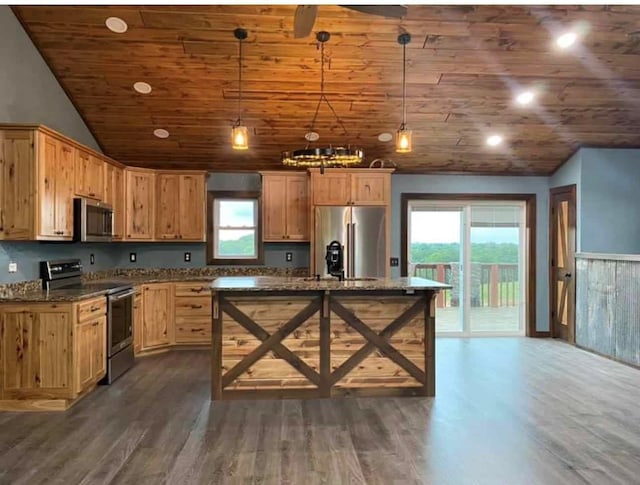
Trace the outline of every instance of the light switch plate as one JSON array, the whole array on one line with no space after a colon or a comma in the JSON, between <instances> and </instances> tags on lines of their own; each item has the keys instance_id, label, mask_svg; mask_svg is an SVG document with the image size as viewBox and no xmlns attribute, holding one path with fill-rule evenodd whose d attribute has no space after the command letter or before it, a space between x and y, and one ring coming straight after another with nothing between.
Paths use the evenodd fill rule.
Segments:
<instances>
[{"instance_id":1,"label":"light switch plate","mask_svg":"<svg viewBox=\"0 0 640 485\"><path fill-rule=\"evenodd\" d=\"M95 258L94 254L90 254L90 263L91 265L95 264Z\"/></svg>"},{"instance_id":2,"label":"light switch plate","mask_svg":"<svg viewBox=\"0 0 640 485\"><path fill-rule=\"evenodd\" d=\"M16 273L17 271L17 263L15 262L11 262L9 263L9 267L8 269L9 273Z\"/></svg>"},{"instance_id":3,"label":"light switch plate","mask_svg":"<svg viewBox=\"0 0 640 485\"><path fill-rule=\"evenodd\" d=\"M137 260L137 254L134 252L133 252L129 254L129 258L130 262L136 262Z\"/></svg>"},{"instance_id":4,"label":"light switch plate","mask_svg":"<svg viewBox=\"0 0 640 485\"><path fill-rule=\"evenodd\" d=\"M390 260L390 266L393 267L398 267L399 265L399 258L395 257L391 257Z\"/></svg>"}]
</instances>

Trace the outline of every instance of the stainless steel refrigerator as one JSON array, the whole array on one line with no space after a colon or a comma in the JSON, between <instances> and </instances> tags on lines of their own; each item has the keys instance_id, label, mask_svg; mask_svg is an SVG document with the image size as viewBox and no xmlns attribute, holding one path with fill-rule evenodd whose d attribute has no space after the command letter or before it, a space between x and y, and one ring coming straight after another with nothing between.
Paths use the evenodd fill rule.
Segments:
<instances>
[{"instance_id":1,"label":"stainless steel refrigerator","mask_svg":"<svg viewBox=\"0 0 640 485\"><path fill-rule=\"evenodd\" d=\"M327 245L334 240L339 241L344 247L344 269L346 278L381 277L386 277L387 231L386 208L382 207L315 207L315 224L314 251L315 273L325 277L329 276L325 259Z\"/></svg>"}]
</instances>

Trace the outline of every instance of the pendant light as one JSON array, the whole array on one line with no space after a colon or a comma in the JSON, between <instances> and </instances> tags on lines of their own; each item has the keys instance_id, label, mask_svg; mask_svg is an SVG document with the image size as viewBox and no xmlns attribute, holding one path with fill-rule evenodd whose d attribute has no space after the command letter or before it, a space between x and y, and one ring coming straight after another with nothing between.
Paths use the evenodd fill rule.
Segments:
<instances>
[{"instance_id":1,"label":"pendant light","mask_svg":"<svg viewBox=\"0 0 640 485\"><path fill-rule=\"evenodd\" d=\"M310 148L309 142L303 149L282 152L281 161L284 165L298 167L320 167L322 171L327 166L349 166L361 163L364 157L364 153L362 149L358 148L352 148L350 145L338 147L327 146L329 147ZM323 101L327 104L343 131L344 135L348 134L345 126L326 96L324 92L324 70L325 64L324 45L330 38L329 32L322 31L317 33L316 39L320 47L321 55L321 70L320 95L310 127L305 136L308 142L315 141L319 138L314 131L315 125L320 107Z\"/></svg>"},{"instance_id":2,"label":"pendant light","mask_svg":"<svg viewBox=\"0 0 640 485\"><path fill-rule=\"evenodd\" d=\"M238 84L239 88L238 105L238 116L232 128L231 134L232 144L232 148L236 150L248 150L248 128L242 124L241 116L242 102L242 43L247 37L247 30L240 28L236 28L234 31L234 36L239 42L238 71Z\"/></svg>"},{"instance_id":3,"label":"pendant light","mask_svg":"<svg viewBox=\"0 0 640 485\"><path fill-rule=\"evenodd\" d=\"M406 128L406 45L411 41L411 37L409 33L403 33L398 36L397 40L399 44L403 46L403 61L402 94L402 122L396 133L396 152L401 153L408 153L412 151L412 131Z\"/></svg>"}]
</instances>

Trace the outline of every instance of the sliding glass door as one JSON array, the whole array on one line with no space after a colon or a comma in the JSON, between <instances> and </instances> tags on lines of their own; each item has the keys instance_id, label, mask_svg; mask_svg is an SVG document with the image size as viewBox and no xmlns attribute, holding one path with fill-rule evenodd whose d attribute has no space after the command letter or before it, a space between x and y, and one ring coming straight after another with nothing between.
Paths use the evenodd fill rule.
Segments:
<instances>
[{"instance_id":1,"label":"sliding glass door","mask_svg":"<svg viewBox=\"0 0 640 485\"><path fill-rule=\"evenodd\" d=\"M442 335L524 335L524 279L525 273L524 204L520 202L486 202L410 201L408 207L408 275L422 277L448 283L453 289L439 293L436 302L436 332Z\"/></svg>"}]
</instances>

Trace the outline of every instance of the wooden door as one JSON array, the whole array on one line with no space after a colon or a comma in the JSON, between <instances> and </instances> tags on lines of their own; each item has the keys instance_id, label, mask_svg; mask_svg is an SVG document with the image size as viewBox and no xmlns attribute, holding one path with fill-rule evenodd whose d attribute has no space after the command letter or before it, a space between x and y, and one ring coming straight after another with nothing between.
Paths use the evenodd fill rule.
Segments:
<instances>
[{"instance_id":1,"label":"wooden door","mask_svg":"<svg viewBox=\"0 0 640 485\"><path fill-rule=\"evenodd\" d=\"M180 176L179 205L180 239L192 241L205 241L206 202L206 193L205 188L206 182L204 174L184 174Z\"/></svg>"},{"instance_id":2,"label":"wooden door","mask_svg":"<svg viewBox=\"0 0 640 485\"><path fill-rule=\"evenodd\" d=\"M57 202L55 186L56 182L57 159L59 155L57 140L44 134L40 134L39 155L38 159L39 171L39 219L38 236L50 239L60 237L56 227L57 223L56 218L56 204Z\"/></svg>"},{"instance_id":3,"label":"wooden door","mask_svg":"<svg viewBox=\"0 0 640 485\"><path fill-rule=\"evenodd\" d=\"M93 367L94 329L94 321L89 321L76 326L76 343L75 347L76 355L76 392L80 392L92 383L94 374Z\"/></svg>"},{"instance_id":4,"label":"wooden door","mask_svg":"<svg viewBox=\"0 0 640 485\"><path fill-rule=\"evenodd\" d=\"M576 203L576 185L550 189L550 277L551 331L553 337L562 339L575 344L575 255Z\"/></svg>"},{"instance_id":5,"label":"wooden door","mask_svg":"<svg viewBox=\"0 0 640 485\"><path fill-rule=\"evenodd\" d=\"M298 241L309 241L309 217L310 213L308 191L309 181L306 173L291 175L286 176L286 196L285 200L286 208L286 229L287 239Z\"/></svg>"},{"instance_id":6,"label":"wooden door","mask_svg":"<svg viewBox=\"0 0 640 485\"><path fill-rule=\"evenodd\" d=\"M106 375L106 353L107 337L106 333L107 329L106 316L102 316L92 323L92 364L91 368L92 372L92 376L94 380L98 380Z\"/></svg>"},{"instance_id":7,"label":"wooden door","mask_svg":"<svg viewBox=\"0 0 640 485\"><path fill-rule=\"evenodd\" d=\"M137 291L134 297L133 306L133 339L134 353L136 354L140 352L142 348L143 319L143 300L141 291Z\"/></svg>"},{"instance_id":8,"label":"wooden door","mask_svg":"<svg viewBox=\"0 0 640 485\"><path fill-rule=\"evenodd\" d=\"M173 321L172 316L172 311L173 289L171 284L143 285L143 321L142 344L143 349L167 345L170 343L170 325Z\"/></svg>"},{"instance_id":9,"label":"wooden door","mask_svg":"<svg viewBox=\"0 0 640 485\"><path fill-rule=\"evenodd\" d=\"M112 166L113 170L112 179L112 188L113 192L111 205L113 210L113 239L119 240L123 239L125 222L125 204L124 181L124 171L122 168Z\"/></svg>"},{"instance_id":10,"label":"wooden door","mask_svg":"<svg viewBox=\"0 0 640 485\"><path fill-rule=\"evenodd\" d=\"M129 240L152 240L154 236L154 223L155 215L154 210L155 188L155 178L153 172L133 169L125 169L126 227L125 238Z\"/></svg>"},{"instance_id":11,"label":"wooden door","mask_svg":"<svg viewBox=\"0 0 640 485\"><path fill-rule=\"evenodd\" d=\"M311 180L314 205L335 205L337 206L348 205L350 201L350 174L346 173L337 173L325 172L324 174L316 173L312 173Z\"/></svg>"},{"instance_id":12,"label":"wooden door","mask_svg":"<svg viewBox=\"0 0 640 485\"><path fill-rule=\"evenodd\" d=\"M264 174L262 179L263 229L263 241L281 241L286 239L286 197L287 179L285 175L268 175Z\"/></svg>"},{"instance_id":13,"label":"wooden door","mask_svg":"<svg viewBox=\"0 0 640 485\"><path fill-rule=\"evenodd\" d=\"M156 205L157 209L155 226L157 239L179 239L180 235L180 226L181 224L179 207L181 199L180 188L180 175L176 174L160 173L156 175L157 185L157 198Z\"/></svg>"},{"instance_id":14,"label":"wooden door","mask_svg":"<svg viewBox=\"0 0 640 485\"><path fill-rule=\"evenodd\" d=\"M351 173L351 203L357 205L385 205L389 203L390 197L390 175L385 173Z\"/></svg>"},{"instance_id":15,"label":"wooden door","mask_svg":"<svg viewBox=\"0 0 640 485\"><path fill-rule=\"evenodd\" d=\"M55 211L56 229L59 234L66 239L71 239L73 235L73 209L74 187L74 148L66 143L59 141L55 189Z\"/></svg>"},{"instance_id":16,"label":"wooden door","mask_svg":"<svg viewBox=\"0 0 640 485\"><path fill-rule=\"evenodd\" d=\"M35 200L35 169L34 132L30 130L0 130L0 239L33 239Z\"/></svg>"}]
</instances>

